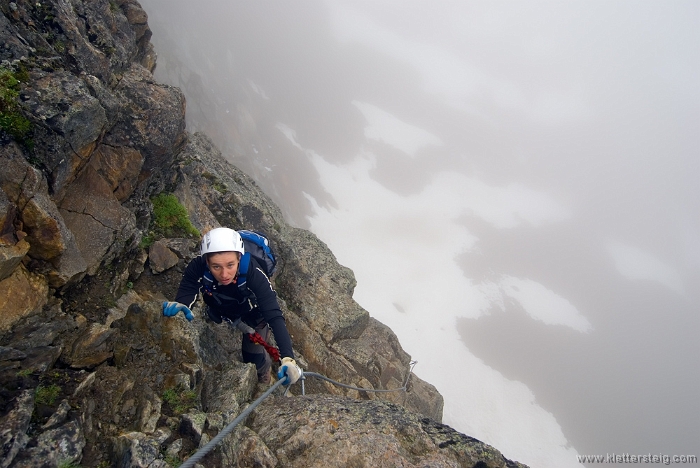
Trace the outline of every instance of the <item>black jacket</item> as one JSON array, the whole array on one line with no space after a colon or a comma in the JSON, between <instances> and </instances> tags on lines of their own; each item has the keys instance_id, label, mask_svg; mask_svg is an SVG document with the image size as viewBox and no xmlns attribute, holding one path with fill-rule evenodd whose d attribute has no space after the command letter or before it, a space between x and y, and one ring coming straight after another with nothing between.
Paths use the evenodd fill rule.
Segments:
<instances>
[{"instance_id":1,"label":"black jacket","mask_svg":"<svg viewBox=\"0 0 700 468\"><path fill-rule=\"evenodd\" d=\"M208 270L205 258L199 255L189 263L183 275L175 300L191 308L194 304L200 291L204 301L216 315L228 318L234 321L239 318L254 328L262 319L270 325L282 357L293 357L292 344L281 309L277 300L277 296L270 281L255 260L251 257L247 275L247 286L249 290L245 295L236 284L220 285L214 279L213 296L205 290L202 278Z\"/></svg>"}]
</instances>

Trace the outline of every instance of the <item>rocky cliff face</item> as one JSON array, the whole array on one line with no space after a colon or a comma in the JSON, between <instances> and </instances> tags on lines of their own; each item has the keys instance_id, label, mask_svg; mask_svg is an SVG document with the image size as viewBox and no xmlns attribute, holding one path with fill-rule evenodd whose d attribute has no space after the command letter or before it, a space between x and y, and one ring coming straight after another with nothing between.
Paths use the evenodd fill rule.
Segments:
<instances>
[{"instance_id":1,"label":"rocky cliff face","mask_svg":"<svg viewBox=\"0 0 700 468\"><path fill-rule=\"evenodd\" d=\"M155 61L146 14L135 0L55 0L39 2L0 0L0 66L2 94L0 145L0 411L1 466L175 466L212 438L252 400L257 385L254 367L241 363L239 331L209 322L198 308L194 322L161 316L161 301L173 297L186 263L197 254L197 238L155 223L153 198L171 192L185 208L191 222L201 232L220 225L263 230L269 235L280 258L275 284L302 367L362 388L398 389L408 380L406 392L376 394L346 390L315 380L306 381L307 396L268 400L247 423L230 434L202 463L207 466L520 466L503 458L496 450L441 425L442 397L431 385L410 374L410 359L390 329L374 319L351 299L356 280L350 270L338 264L330 250L310 232L288 226L277 208L249 177L225 161L205 135L185 132L185 100L180 90L153 81Z\"/></svg>"}]
</instances>

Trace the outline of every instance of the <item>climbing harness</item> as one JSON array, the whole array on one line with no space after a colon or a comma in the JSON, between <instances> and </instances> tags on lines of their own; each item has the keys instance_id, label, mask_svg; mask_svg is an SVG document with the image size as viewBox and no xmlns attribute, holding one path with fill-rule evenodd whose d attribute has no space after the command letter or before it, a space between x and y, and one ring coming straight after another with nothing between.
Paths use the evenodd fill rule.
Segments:
<instances>
[{"instance_id":1,"label":"climbing harness","mask_svg":"<svg viewBox=\"0 0 700 468\"><path fill-rule=\"evenodd\" d=\"M210 441L180 465L181 468L192 468L217 445L264 400L271 395L274 391L288 379L284 378L277 381L264 393L249 406L235 419ZM314 372L301 372L302 395L305 395L304 386L304 381L306 376L318 378L346 388L366 392L380 393L402 391L407 391L408 382L417 361L411 361L408 375L402 387L394 389L367 389L344 384ZM288 385L285 395L289 388Z\"/></svg>"},{"instance_id":2,"label":"climbing harness","mask_svg":"<svg viewBox=\"0 0 700 468\"><path fill-rule=\"evenodd\" d=\"M242 333L247 334L249 340L256 344L262 345L268 353L274 362L280 362L280 354L278 349L265 341L262 336L251 327L245 323L239 318L233 321L227 318L222 319L233 328L239 329Z\"/></svg>"}]
</instances>

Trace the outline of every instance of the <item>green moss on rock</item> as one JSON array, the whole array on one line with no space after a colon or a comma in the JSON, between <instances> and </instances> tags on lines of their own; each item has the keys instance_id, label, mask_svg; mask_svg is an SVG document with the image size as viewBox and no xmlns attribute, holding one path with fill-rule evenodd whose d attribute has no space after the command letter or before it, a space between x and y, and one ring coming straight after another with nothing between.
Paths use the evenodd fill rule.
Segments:
<instances>
[{"instance_id":1,"label":"green moss on rock","mask_svg":"<svg viewBox=\"0 0 700 468\"><path fill-rule=\"evenodd\" d=\"M31 145L31 141L28 136L32 128L31 122L21 114L17 99L19 95L20 87L20 79L18 79L18 74L6 68L0 68L0 129L5 133L21 143L27 145ZM25 76L27 72L18 72L21 77Z\"/></svg>"}]
</instances>

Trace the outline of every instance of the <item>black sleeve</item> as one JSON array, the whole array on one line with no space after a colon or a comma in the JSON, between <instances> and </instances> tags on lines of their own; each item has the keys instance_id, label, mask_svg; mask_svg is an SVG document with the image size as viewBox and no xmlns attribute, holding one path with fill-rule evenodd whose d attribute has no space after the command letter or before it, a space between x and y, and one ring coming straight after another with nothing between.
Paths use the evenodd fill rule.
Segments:
<instances>
[{"instance_id":1,"label":"black sleeve","mask_svg":"<svg viewBox=\"0 0 700 468\"><path fill-rule=\"evenodd\" d=\"M284 317L281 315L279 316L267 321L271 328L277 345L280 351L281 358L288 357L294 359L294 355L293 351L291 338L287 329Z\"/></svg>"},{"instance_id":2,"label":"black sleeve","mask_svg":"<svg viewBox=\"0 0 700 468\"><path fill-rule=\"evenodd\" d=\"M204 272L204 260L200 255L191 261L186 268L180 283L175 300L176 301L185 305L191 309L197 299L200 287L200 279Z\"/></svg>"},{"instance_id":3,"label":"black sleeve","mask_svg":"<svg viewBox=\"0 0 700 468\"><path fill-rule=\"evenodd\" d=\"M262 316L271 327L275 340L280 351L281 357L289 357L294 358L291 338L288 331L284 317L277 300L277 296L269 279L257 265L250 264L253 268L248 278L248 288L255 294L258 308Z\"/></svg>"}]
</instances>

